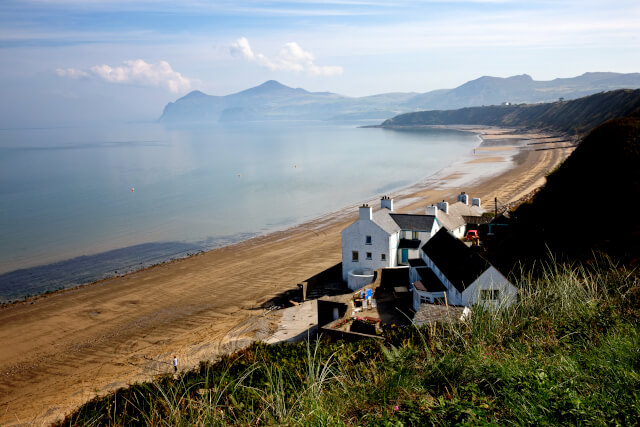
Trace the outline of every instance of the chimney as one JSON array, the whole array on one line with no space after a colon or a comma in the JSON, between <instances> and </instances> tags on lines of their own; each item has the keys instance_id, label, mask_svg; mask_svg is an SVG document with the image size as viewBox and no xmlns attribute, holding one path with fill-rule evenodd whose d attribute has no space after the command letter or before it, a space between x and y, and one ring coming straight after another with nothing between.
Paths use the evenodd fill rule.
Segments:
<instances>
[{"instance_id":1,"label":"chimney","mask_svg":"<svg viewBox=\"0 0 640 427\"><path fill-rule=\"evenodd\" d=\"M369 205L365 204L363 204L359 209L359 219L362 220L367 220L371 221L372 219L372 209Z\"/></svg>"},{"instance_id":2,"label":"chimney","mask_svg":"<svg viewBox=\"0 0 640 427\"><path fill-rule=\"evenodd\" d=\"M438 208L436 206L432 205L431 206L427 206L425 209L425 215L434 216L438 217L437 216L437 212Z\"/></svg>"},{"instance_id":3,"label":"chimney","mask_svg":"<svg viewBox=\"0 0 640 427\"><path fill-rule=\"evenodd\" d=\"M458 202L462 202L463 204L468 205L468 195L464 192L462 192L459 196L458 194L457 200Z\"/></svg>"},{"instance_id":4,"label":"chimney","mask_svg":"<svg viewBox=\"0 0 640 427\"><path fill-rule=\"evenodd\" d=\"M381 199L381 209L383 209L385 208L392 212L393 212L393 199L392 199L387 196L383 196Z\"/></svg>"},{"instance_id":5,"label":"chimney","mask_svg":"<svg viewBox=\"0 0 640 427\"><path fill-rule=\"evenodd\" d=\"M481 206L481 199L479 198L472 198L472 206L476 206L480 208Z\"/></svg>"},{"instance_id":6,"label":"chimney","mask_svg":"<svg viewBox=\"0 0 640 427\"><path fill-rule=\"evenodd\" d=\"M448 202L447 202L443 200L442 202L438 202L437 204L437 208L445 213L449 214L448 213L448 209L449 205Z\"/></svg>"}]
</instances>

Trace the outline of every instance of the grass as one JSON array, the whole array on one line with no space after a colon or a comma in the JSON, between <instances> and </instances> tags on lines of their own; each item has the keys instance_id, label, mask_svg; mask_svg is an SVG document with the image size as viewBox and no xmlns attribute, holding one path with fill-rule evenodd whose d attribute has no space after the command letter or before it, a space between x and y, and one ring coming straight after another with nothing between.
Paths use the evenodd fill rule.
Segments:
<instances>
[{"instance_id":1,"label":"grass","mask_svg":"<svg viewBox=\"0 0 640 427\"><path fill-rule=\"evenodd\" d=\"M521 275L519 301L512 306L490 311L475 310L470 320L464 323L388 329L385 342L363 341L356 343L318 341L270 346L257 343L244 350L213 363L203 362L197 370L183 374L178 380L166 375L151 383L138 384L87 403L58 425L369 425L373 426L510 424L539 425L561 424L582 425L635 425L640 417L640 287L636 273L608 265L595 270L549 264L537 276Z\"/></svg>"}]
</instances>

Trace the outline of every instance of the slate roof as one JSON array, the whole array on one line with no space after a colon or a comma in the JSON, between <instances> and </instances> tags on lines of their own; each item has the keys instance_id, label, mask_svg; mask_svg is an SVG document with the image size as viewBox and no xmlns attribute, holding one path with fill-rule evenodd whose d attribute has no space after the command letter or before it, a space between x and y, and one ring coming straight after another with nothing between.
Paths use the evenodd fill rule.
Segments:
<instances>
[{"instance_id":1,"label":"slate roof","mask_svg":"<svg viewBox=\"0 0 640 427\"><path fill-rule=\"evenodd\" d=\"M486 211L479 207L475 206L467 205L461 202L457 202L449 205L449 214L459 216L480 216Z\"/></svg>"},{"instance_id":2,"label":"slate roof","mask_svg":"<svg viewBox=\"0 0 640 427\"><path fill-rule=\"evenodd\" d=\"M412 259L408 259L408 264L409 262L410 267L426 267L426 265L425 261L421 258L414 258Z\"/></svg>"},{"instance_id":3,"label":"slate roof","mask_svg":"<svg viewBox=\"0 0 640 427\"><path fill-rule=\"evenodd\" d=\"M447 305L448 306L435 304L423 303L416 313L413 320L413 324L420 326L421 325L439 322L455 322L459 321L463 313L464 308Z\"/></svg>"},{"instance_id":4,"label":"slate roof","mask_svg":"<svg viewBox=\"0 0 640 427\"><path fill-rule=\"evenodd\" d=\"M457 202L450 205L449 204L448 213L439 210L437 214L441 225L451 231L463 226L469 222L465 217L480 217L484 211L484 209L474 206L466 205L461 202Z\"/></svg>"},{"instance_id":5,"label":"slate roof","mask_svg":"<svg viewBox=\"0 0 640 427\"><path fill-rule=\"evenodd\" d=\"M415 269L420 277L422 283L427 292L446 292L446 288L445 286L436 275L431 268L426 267Z\"/></svg>"},{"instance_id":6,"label":"slate roof","mask_svg":"<svg viewBox=\"0 0 640 427\"><path fill-rule=\"evenodd\" d=\"M404 239L400 239L398 247L398 249L418 249L420 246L421 241L419 240Z\"/></svg>"},{"instance_id":7,"label":"slate roof","mask_svg":"<svg viewBox=\"0 0 640 427\"><path fill-rule=\"evenodd\" d=\"M463 217L464 221L468 224L487 224L493 221L493 217L481 216L471 216L463 215Z\"/></svg>"},{"instance_id":8,"label":"slate roof","mask_svg":"<svg viewBox=\"0 0 640 427\"><path fill-rule=\"evenodd\" d=\"M372 217L373 221L385 231L389 234L395 233L401 230L401 229L391 216L391 215L388 209L381 209L373 213Z\"/></svg>"},{"instance_id":9,"label":"slate roof","mask_svg":"<svg viewBox=\"0 0 640 427\"><path fill-rule=\"evenodd\" d=\"M450 231L453 231L458 228L466 224L462 216L449 214L445 213L442 211L438 211L438 220L443 227Z\"/></svg>"},{"instance_id":10,"label":"slate roof","mask_svg":"<svg viewBox=\"0 0 640 427\"><path fill-rule=\"evenodd\" d=\"M381 275L380 286L387 289L399 286L407 286L410 284L409 273L410 269L407 267L402 268L383 268L381 271Z\"/></svg>"},{"instance_id":11,"label":"slate roof","mask_svg":"<svg viewBox=\"0 0 640 427\"><path fill-rule=\"evenodd\" d=\"M488 262L470 249L465 244L445 230L441 229L421 248L424 252L459 292L462 292L491 266Z\"/></svg>"},{"instance_id":12,"label":"slate roof","mask_svg":"<svg viewBox=\"0 0 640 427\"><path fill-rule=\"evenodd\" d=\"M390 216L394 221L402 230L425 231L431 231L436 217L432 215L416 214L408 214L390 213Z\"/></svg>"}]
</instances>

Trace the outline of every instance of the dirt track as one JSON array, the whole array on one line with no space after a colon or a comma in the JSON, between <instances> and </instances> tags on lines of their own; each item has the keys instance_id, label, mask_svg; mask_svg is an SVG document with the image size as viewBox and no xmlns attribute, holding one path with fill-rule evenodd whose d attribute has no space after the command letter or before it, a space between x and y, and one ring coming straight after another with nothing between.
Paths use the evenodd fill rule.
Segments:
<instances>
[{"instance_id":1,"label":"dirt track","mask_svg":"<svg viewBox=\"0 0 640 427\"><path fill-rule=\"evenodd\" d=\"M340 230L355 219L356 209L352 208L341 213L316 220L285 231L254 239L235 245L46 297L0 310L0 424L46 424L69 412L90 398L136 381L148 380L158 373L169 372L172 354L177 354L182 369L197 365L199 360L215 358L218 354L241 347L253 339L267 336L274 326L269 318L261 322L249 322L264 311L259 306L270 298L340 261ZM420 189L401 197L408 201L401 210L412 211L441 199L451 199L461 190L489 201L496 197L503 203L519 197L544 182L544 176L569 154L571 148L554 148L552 141L547 150L529 151L522 162L507 172L468 188L448 188L444 177L436 187ZM502 131L492 130L484 137L489 142L509 138ZM515 139L536 138L541 135L513 135ZM485 155L500 156L494 149Z\"/></svg>"}]
</instances>

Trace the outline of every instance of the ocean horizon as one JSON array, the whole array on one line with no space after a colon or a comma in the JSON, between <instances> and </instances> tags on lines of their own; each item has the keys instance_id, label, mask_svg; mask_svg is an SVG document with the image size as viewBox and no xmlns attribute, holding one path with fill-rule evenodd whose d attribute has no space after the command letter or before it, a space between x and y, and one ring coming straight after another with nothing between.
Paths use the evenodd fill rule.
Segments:
<instances>
[{"instance_id":1,"label":"ocean horizon","mask_svg":"<svg viewBox=\"0 0 640 427\"><path fill-rule=\"evenodd\" d=\"M364 200L405 188L437 172L471 151L481 140L476 134L446 129L396 130L357 127L369 123L289 122L257 122L237 124L182 127L148 123L93 127L1 130L0 151L0 301L8 301L87 283L246 240L252 237L294 226Z\"/></svg>"}]
</instances>

